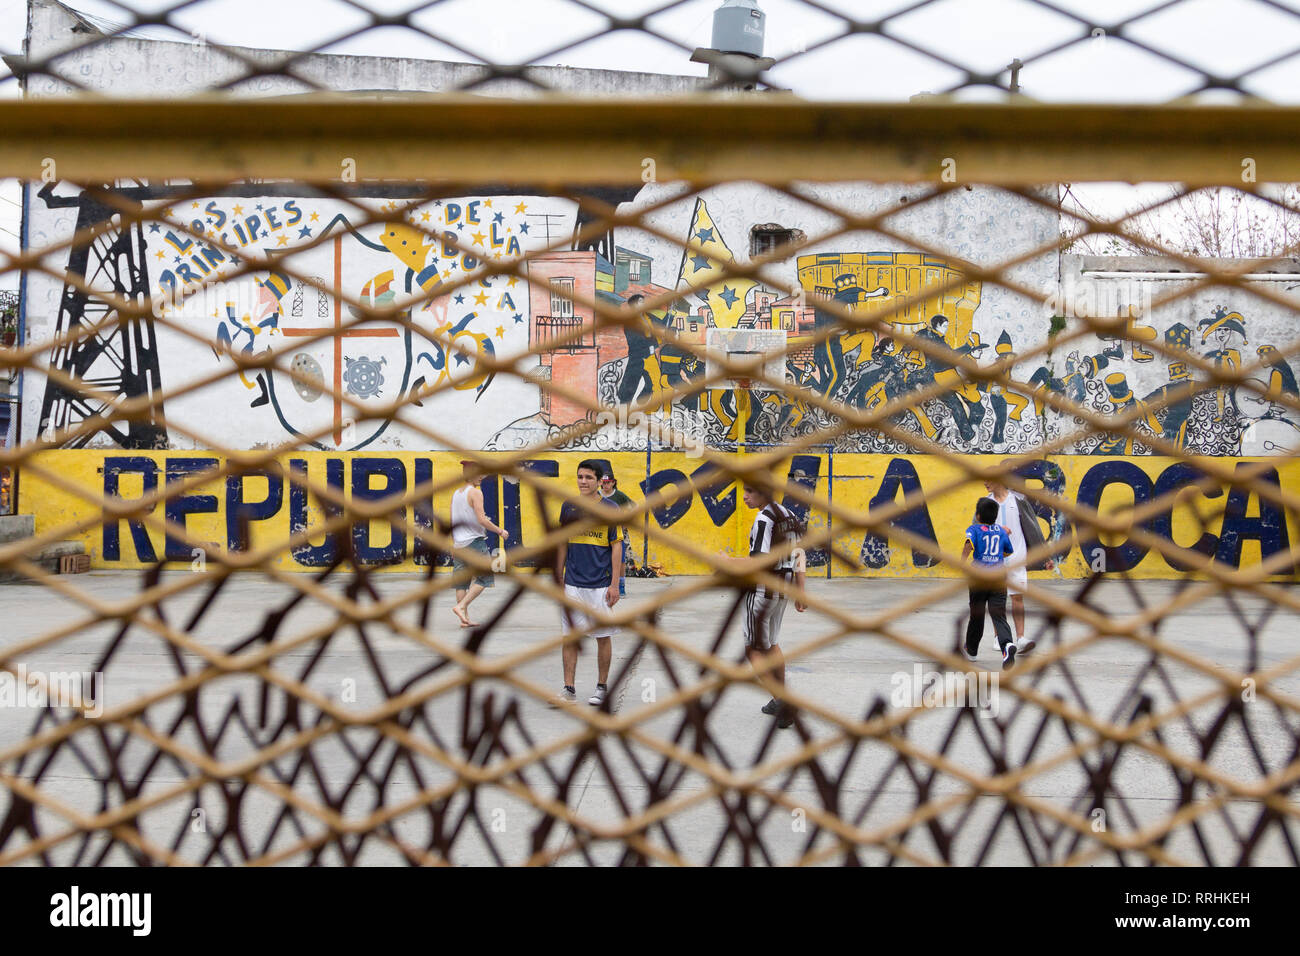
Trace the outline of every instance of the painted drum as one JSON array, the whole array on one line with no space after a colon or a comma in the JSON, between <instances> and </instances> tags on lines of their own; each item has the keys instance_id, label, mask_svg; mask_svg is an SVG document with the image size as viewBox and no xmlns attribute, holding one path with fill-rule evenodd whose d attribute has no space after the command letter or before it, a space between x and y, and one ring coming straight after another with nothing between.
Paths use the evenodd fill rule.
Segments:
<instances>
[{"instance_id":1,"label":"painted drum","mask_svg":"<svg viewBox=\"0 0 1300 956\"><path fill-rule=\"evenodd\" d=\"M303 400L309 402L314 402L321 396L324 385L323 373L320 364L310 355L303 351L295 355L291 363L291 369L295 376L293 383L294 389Z\"/></svg>"},{"instance_id":2,"label":"painted drum","mask_svg":"<svg viewBox=\"0 0 1300 956\"><path fill-rule=\"evenodd\" d=\"M1300 453L1300 429L1289 421L1271 418L1248 422L1241 436L1240 454L1247 457L1282 455L1290 455Z\"/></svg>"}]
</instances>

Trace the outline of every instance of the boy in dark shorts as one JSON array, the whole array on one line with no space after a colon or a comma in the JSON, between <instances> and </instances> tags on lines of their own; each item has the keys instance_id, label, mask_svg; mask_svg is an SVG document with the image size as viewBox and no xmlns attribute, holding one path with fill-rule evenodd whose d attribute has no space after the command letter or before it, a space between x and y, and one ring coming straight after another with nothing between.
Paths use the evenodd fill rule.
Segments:
<instances>
[{"instance_id":1,"label":"boy in dark shorts","mask_svg":"<svg viewBox=\"0 0 1300 956\"><path fill-rule=\"evenodd\" d=\"M1000 588L990 582L971 582L969 596L970 614L965 641L965 652L972 661L977 653L984 630L985 607L992 618L997 639L1002 652L1004 670L1009 670L1014 664L1017 651L1006 616L1007 592L1004 583ZM990 498L980 498L976 508L976 523L968 527L962 554L963 562L973 555L975 564L985 570L1002 568L1006 557L1014 551L1008 530L996 522L999 511L999 503Z\"/></svg>"}]
</instances>

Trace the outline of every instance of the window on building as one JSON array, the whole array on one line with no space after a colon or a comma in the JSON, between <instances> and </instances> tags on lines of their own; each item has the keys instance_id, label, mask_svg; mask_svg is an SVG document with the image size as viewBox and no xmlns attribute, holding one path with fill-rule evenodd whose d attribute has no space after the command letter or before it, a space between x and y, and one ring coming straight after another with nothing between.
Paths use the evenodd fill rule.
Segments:
<instances>
[{"instance_id":1,"label":"window on building","mask_svg":"<svg viewBox=\"0 0 1300 956\"><path fill-rule=\"evenodd\" d=\"M774 223L753 226L751 230L750 245L750 252L751 256L767 255L782 246L805 239L805 234L800 230L786 228Z\"/></svg>"},{"instance_id":2,"label":"window on building","mask_svg":"<svg viewBox=\"0 0 1300 956\"><path fill-rule=\"evenodd\" d=\"M572 317L574 313L573 301L574 289L574 277L555 277L550 279L551 315L555 317Z\"/></svg>"}]
</instances>

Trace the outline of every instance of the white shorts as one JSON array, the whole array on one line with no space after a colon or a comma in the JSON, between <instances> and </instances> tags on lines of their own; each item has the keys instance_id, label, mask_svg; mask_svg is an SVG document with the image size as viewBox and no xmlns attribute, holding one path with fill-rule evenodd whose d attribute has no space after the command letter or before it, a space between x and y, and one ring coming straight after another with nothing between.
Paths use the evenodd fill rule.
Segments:
<instances>
[{"instance_id":1,"label":"white shorts","mask_svg":"<svg viewBox=\"0 0 1300 956\"><path fill-rule=\"evenodd\" d=\"M584 630L593 637L612 637L617 629L599 625L596 618L585 612L565 606L562 610L563 633L569 633L576 630ZM612 609L606 603L607 588L581 588L566 584L564 589L566 597L595 611L610 613Z\"/></svg>"},{"instance_id":2,"label":"white shorts","mask_svg":"<svg viewBox=\"0 0 1300 956\"><path fill-rule=\"evenodd\" d=\"M769 594L750 591L746 597L742 611L744 615L743 632L746 647L766 652L779 643L779 635L784 613L788 602L784 594L777 593Z\"/></svg>"},{"instance_id":3,"label":"white shorts","mask_svg":"<svg viewBox=\"0 0 1300 956\"><path fill-rule=\"evenodd\" d=\"M1024 565L1007 567L1007 589L1010 594L1016 594L1023 595L1027 586L1027 571Z\"/></svg>"}]
</instances>

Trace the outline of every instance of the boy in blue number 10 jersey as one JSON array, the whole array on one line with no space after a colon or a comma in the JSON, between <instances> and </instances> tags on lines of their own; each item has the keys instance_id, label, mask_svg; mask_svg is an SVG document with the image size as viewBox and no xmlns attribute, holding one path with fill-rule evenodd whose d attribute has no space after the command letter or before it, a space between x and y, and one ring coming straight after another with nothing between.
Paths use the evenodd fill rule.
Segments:
<instances>
[{"instance_id":1,"label":"boy in blue number 10 jersey","mask_svg":"<svg viewBox=\"0 0 1300 956\"><path fill-rule=\"evenodd\" d=\"M970 615L965 641L966 654L971 659L975 659L984 630L985 607L992 618L997 639L1002 652L1004 670L1008 670L1015 664L1016 648L1006 616L1007 592L1004 586L998 587L982 582L978 584L971 582L969 595ZM999 511L998 502L986 497L978 501L976 509L976 523L968 527L962 554L963 561L973 556L976 564L986 570L1003 567L1005 557L1014 552L1008 529L996 523Z\"/></svg>"}]
</instances>

